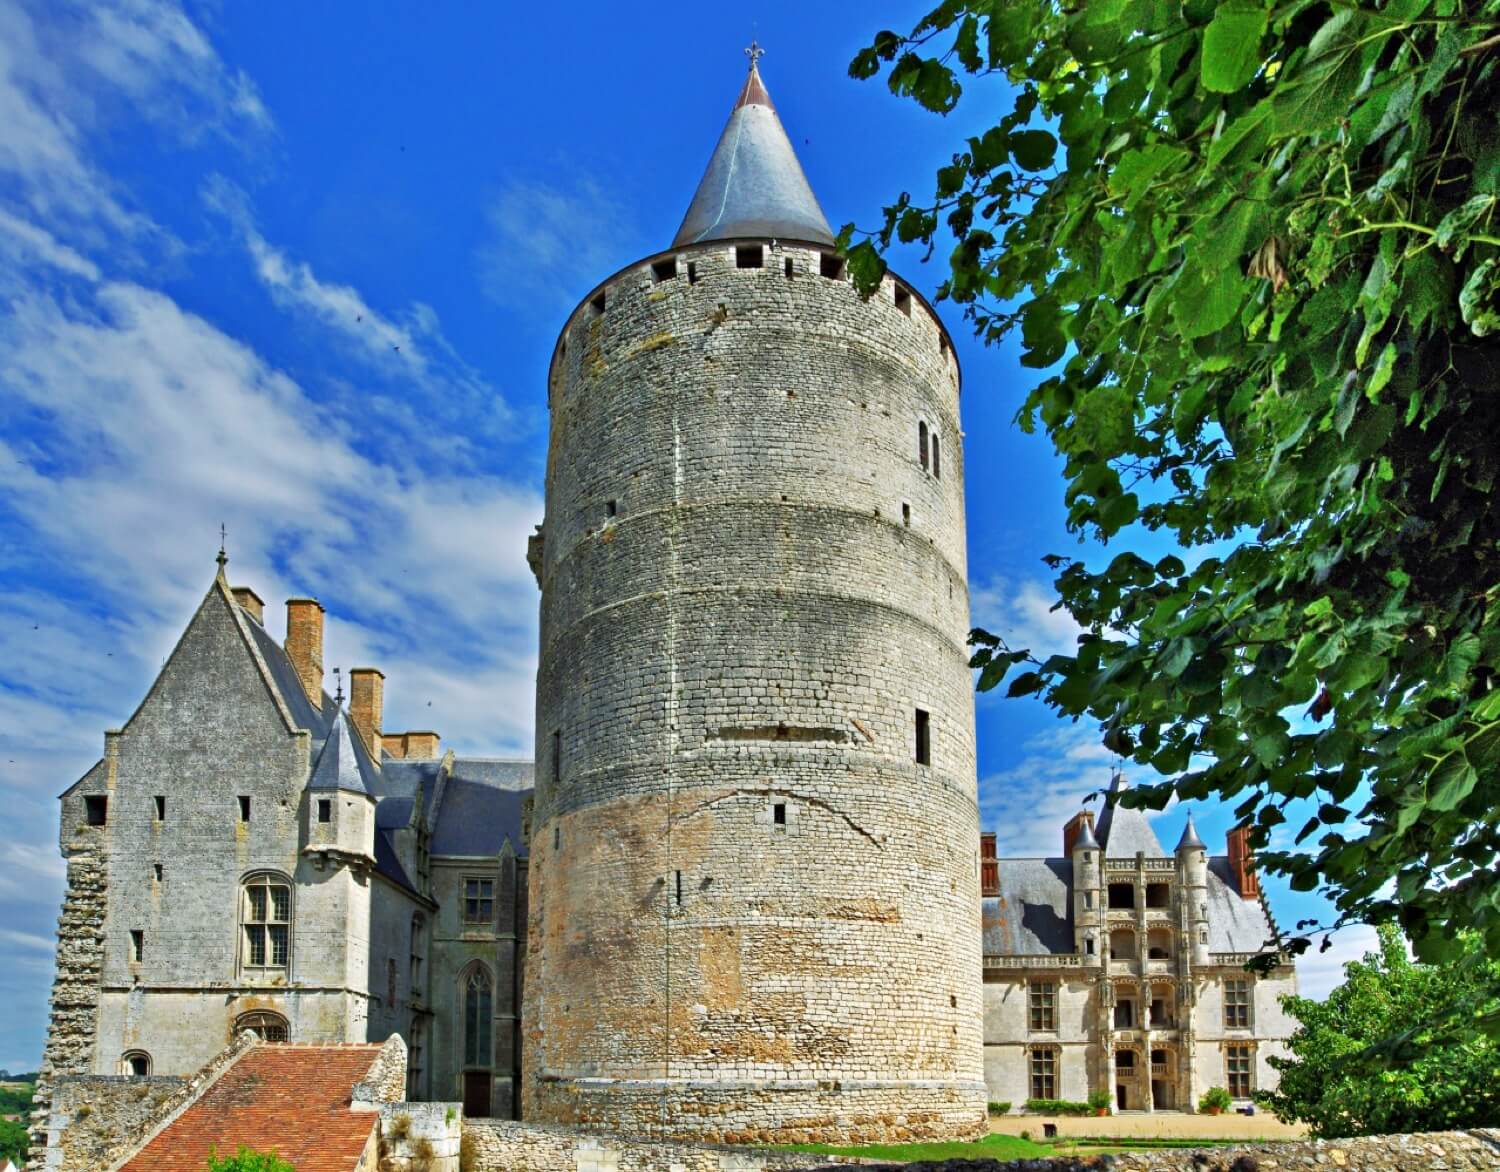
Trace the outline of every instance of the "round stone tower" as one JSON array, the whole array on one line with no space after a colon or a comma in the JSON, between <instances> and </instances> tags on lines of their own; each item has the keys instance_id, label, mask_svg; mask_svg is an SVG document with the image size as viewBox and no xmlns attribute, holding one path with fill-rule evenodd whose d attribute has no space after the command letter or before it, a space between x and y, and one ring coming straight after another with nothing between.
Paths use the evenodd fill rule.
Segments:
<instances>
[{"instance_id":1,"label":"round stone tower","mask_svg":"<svg viewBox=\"0 0 1500 1172\"><path fill-rule=\"evenodd\" d=\"M753 62L750 74L673 247L610 276L572 313L555 348L549 383L551 426L544 533L532 550L542 592L524 1045L524 1117L725 1141L863 1139L976 1133L984 1124L977 812L957 363L944 328L919 294L892 278L866 303L855 292Z\"/></svg>"}]
</instances>

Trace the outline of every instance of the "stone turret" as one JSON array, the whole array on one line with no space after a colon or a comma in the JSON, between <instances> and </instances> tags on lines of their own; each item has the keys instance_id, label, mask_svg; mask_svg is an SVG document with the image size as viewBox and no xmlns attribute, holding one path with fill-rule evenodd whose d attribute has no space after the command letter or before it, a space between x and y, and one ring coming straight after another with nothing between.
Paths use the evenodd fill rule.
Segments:
<instances>
[{"instance_id":1,"label":"stone turret","mask_svg":"<svg viewBox=\"0 0 1500 1172\"><path fill-rule=\"evenodd\" d=\"M525 1020L526 1118L724 1140L829 1140L979 1133L984 1123L973 701L965 651L968 617L958 369L945 328L912 288L892 277L866 302L853 288L754 64L673 248L626 267L590 292L563 327L548 376L551 425L544 542L533 545L542 592Z\"/></svg>"},{"instance_id":2,"label":"stone turret","mask_svg":"<svg viewBox=\"0 0 1500 1172\"><path fill-rule=\"evenodd\" d=\"M1064 828L1064 854L1072 861L1074 916L1075 950L1085 957L1088 964L1102 963L1106 950L1102 928L1104 909L1103 866L1103 852L1093 830L1093 814L1082 810Z\"/></svg>"},{"instance_id":3,"label":"stone turret","mask_svg":"<svg viewBox=\"0 0 1500 1172\"><path fill-rule=\"evenodd\" d=\"M1208 916L1208 873L1207 848L1198 835L1190 814L1175 850L1180 891L1184 906L1184 926L1194 965L1207 965L1209 961Z\"/></svg>"},{"instance_id":4,"label":"stone turret","mask_svg":"<svg viewBox=\"0 0 1500 1172\"><path fill-rule=\"evenodd\" d=\"M374 864L375 801L365 780L346 714L339 710L309 779L305 809L307 850L325 854L335 859Z\"/></svg>"}]
</instances>

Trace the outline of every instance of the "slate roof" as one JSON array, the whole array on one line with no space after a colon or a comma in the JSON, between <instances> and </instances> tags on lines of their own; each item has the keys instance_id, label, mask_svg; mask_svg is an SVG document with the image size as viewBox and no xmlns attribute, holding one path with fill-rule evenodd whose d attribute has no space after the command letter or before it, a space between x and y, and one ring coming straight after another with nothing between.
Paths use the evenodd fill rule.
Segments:
<instances>
[{"instance_id":1,"label":"slate roof","mask_svg":"<svg viewBox=\"0 0 1500 1172\"><path fill-rule=\"evenodd\" d=\"M1259 898L1245 899L1236 892L1228 855L1210 857L1208 862L1209 952L1258 952L1274 934L1263 903Z\"/></svg>"},{"instance_id":2,"label":"slate roof","mask_svg":"<svg viewBox=\"0 0 1500 1172\"><path fill-rule=\"evenodd\" d=\"M314 764L307 788L314 790L344 790L362 793L372 796L359 756L352 743L360 738L351 736L346 715L341 710L335 714L332 728Z\"/></svg>"},{"instance_id":3,"label":"slate roof","mask_svg":"<svg viewBox=\"0 0 1500 1172\"><path fill-rule=\"evenodd\" d=\"M211 1150L231 1156L241 1145L276 1153L300 1172L354 1172L378 1118L375 1112L349 1110L354 1086L363 1079L381 1050L381 1045L327 1045L273 1044L254 1046L226 1068L188 1108L124 1165L120 1172L202 1172Z\"/></svg>"},{"instance_id":4,"label":"slate roof","mask_svg":"<svg viewBox=\"0 0 1500 1172\"><path fill-rule=\"evenodd\" d=\"M1064 858L1002 859L998 860L1000 895L983 900L982 917L983 953L990 955L1046 955L1074 952L1074 941L1071 914L1072 862Z\"/></svg>"},{"instance_id":5,"label":"slate roof","mask_svg":"<svg viewBox=\"0 0 1500 1172\"><path fill-rule=\"evenodd\" d=\"M445 788L431 844L433 855L470 856L491 856L497 853L505 840L510 840L517 854L524 855L526 851L522 838L522 804L530 789L504 788L460 776L456 763L454 773Z\"/></svg>"},{"instance_id":6,"label":"slate roof","mask_svg":"<svg viewBox=\"0 0 1500 1172\"><path fill-rule=\"evenodd\" d=\"M751 70L672 245L676 247L705 241L752 237L769 237L833 245L834 237L752 59Z\"/></svg>"},{"instance_id":7,"label":"slate roof","mask_svg":"<svg viewBox=\"0 0 1500 1172\"><path fill-rule=\"evenodd\" d=\"M1121 774L1117 774L1111 779L1106 803L1099 820L1096 835L1103 845L1107 858L1134 858L1138 852L1149 858L1168 858L1143 811L1130 809L1116 803L1116 799L1128 786Z\"/></svg>"}]
</instances>

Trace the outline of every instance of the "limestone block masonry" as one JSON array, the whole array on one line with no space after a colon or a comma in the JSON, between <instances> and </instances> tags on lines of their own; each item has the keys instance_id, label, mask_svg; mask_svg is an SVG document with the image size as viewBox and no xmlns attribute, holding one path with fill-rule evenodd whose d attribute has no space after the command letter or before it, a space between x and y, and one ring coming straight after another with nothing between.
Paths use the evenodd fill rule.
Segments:
<instances>
[{"instance_id":1,"label":"limestone block masonry","mask_svg":"<svg viewBox=\"0 0 1500 1172\"><path fill-rule=\"evenodd\" d=\"M893 277L868 302L859 299L830 250L773 240L718 240L647 258L594 290L568 321L552 359L537 711L537 766L525 1007L524 1118L716 1141L865 1140L978 1133L985 1125L973 699L967 663L968 612L958 369L945 331L922 299Z\"/></svg>"}]
</instances>

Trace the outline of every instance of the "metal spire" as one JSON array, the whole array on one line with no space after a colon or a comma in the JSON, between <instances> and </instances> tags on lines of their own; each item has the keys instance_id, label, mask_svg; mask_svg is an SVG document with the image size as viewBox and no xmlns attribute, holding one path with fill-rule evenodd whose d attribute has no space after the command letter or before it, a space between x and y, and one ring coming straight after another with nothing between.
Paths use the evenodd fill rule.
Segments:
<instances>
[{"instance_id":1,"label":"metal spire","mask_svg":"<svg viewBox=\"0 0 1500 1172\"><path fill-rule=\"evenodd\" d=\"M226 565L228 560L226 551L227 531L225 525L221 522L220 530L221 538L221 543L216 560L221 572Z\"/></svg>"}]
</instances>

